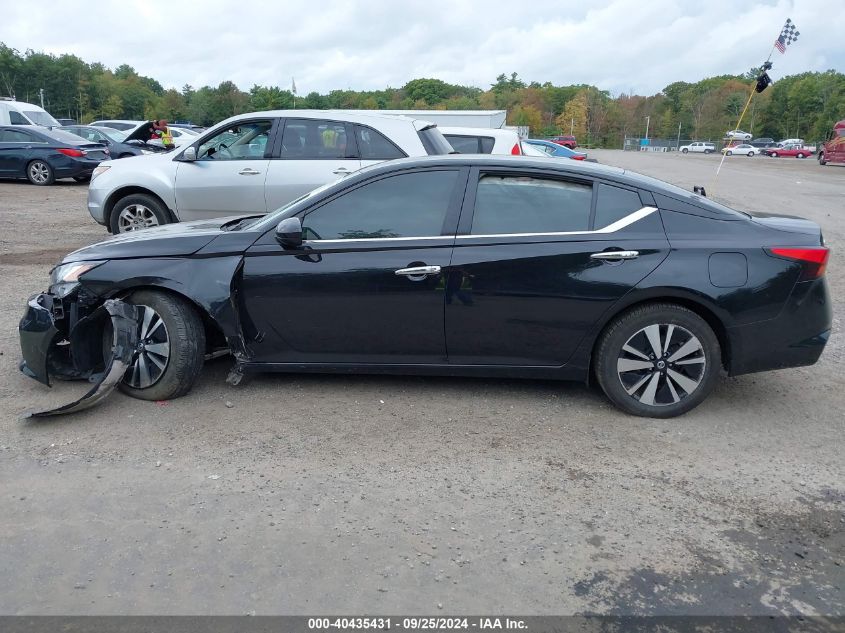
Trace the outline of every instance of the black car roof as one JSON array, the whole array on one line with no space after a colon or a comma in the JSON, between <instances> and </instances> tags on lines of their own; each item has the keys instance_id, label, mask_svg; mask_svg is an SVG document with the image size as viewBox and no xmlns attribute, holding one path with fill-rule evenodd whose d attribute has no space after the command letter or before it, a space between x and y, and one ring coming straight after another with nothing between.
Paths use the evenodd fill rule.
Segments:
<instances>
[{"instance_id":1,"label":"black car roof","mask_svg":"<svg viewBox=\"0 0 845 633\"><path fill-rule=\"evenodd\" d=\"M503 155L480 155L453 154L445 155L406 158L383 162L363 169L357 173L366 178L380 172L386 173L416 167L447 166L500 167L517 169L528 168L559 172L562 175L603 179L636 188L659 194L697 206L720 215L730 215L736 217L747 217L747 215L692 192L652 177L611 166L595 163L552 158Z\"/></svg>"}]
</instances>

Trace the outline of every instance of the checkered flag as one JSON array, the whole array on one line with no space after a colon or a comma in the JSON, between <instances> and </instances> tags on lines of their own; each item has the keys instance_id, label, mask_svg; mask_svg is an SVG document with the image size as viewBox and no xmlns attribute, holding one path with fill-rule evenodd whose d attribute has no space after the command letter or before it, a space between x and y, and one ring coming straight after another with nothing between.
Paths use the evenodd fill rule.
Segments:
<instances>
[{"instance_id":1,"label":"checkered flag","mask_svg":"<svg viewBox=\"0 0 845 633\"><path fill-rule=\"evenodd\" d=\"M786 47L798 39L797 38L800 34L793 22L788 18L781 32L774 45L782 55L786 52Z\"/></svg>"}]
</instances>

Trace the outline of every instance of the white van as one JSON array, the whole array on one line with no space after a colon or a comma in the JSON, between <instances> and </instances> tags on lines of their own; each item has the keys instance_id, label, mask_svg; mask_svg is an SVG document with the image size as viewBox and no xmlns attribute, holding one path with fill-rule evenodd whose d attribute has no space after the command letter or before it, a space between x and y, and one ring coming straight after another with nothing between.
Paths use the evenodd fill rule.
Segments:
<instances>
[{"instance_id":1,"label":"white van","mask_svg":"<svg viewBox=\"0 0 845 633\"><path fill-rule=\"evenodd\" d=\"M7 97L0 97L0 125L38 125L46 127L57 127L61 124L42 108L33 104L16 101Z\"/></svg>"}]
</instances>

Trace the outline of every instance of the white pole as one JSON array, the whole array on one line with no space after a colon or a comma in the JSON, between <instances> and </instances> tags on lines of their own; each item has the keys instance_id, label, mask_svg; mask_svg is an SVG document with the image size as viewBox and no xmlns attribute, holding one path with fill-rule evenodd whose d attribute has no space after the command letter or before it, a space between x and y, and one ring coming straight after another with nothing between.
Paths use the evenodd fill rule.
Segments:
<instances>
[{"instance_id":1,"label":"white pole","mask_svg":"<svg viewBox=\"0 0 845 633\"><path fill-rule=\"evenodd\" d=\"M650 115L648 115L646 116L647 122L645 134L645 139L648 140L648 136L650 120Z\"/></svg>"},{"instance_id":2,"label":"white pole","mask_svg":"<svg viewBox=\"0 0 845 633\"><path fill-rule=\"evenodd\" d=\"M571 121L570 136L573 135L574 129L574 118L572 118Z\"/></svg>"},{"instance_id":3,"label":"white pole","mask_svg":"<svg viewBox=\"0 0 845 633\"><path fill-rule=\"evenodd\" d=\"M44 89L42 88L39 90L40 94L41 108L44 109Z\"/></svg>"},{"instance_id":4,"label":"white pole","mask_svg":"<svg viewBox=\"0 0 845 633\"><path fill-rule=\"evenodd\" d=\"M678 130L678 134L676 146L676 151L679 147L681 131L681 122L679 122Z\"/></svg>"}]
</instances>

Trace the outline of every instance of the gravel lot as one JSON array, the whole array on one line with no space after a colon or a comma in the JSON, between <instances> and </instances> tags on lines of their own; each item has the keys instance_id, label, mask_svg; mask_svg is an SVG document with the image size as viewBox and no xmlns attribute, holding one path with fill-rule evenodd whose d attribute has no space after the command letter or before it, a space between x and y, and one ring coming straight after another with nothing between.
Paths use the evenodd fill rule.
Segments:
<instances>
[{"instance_id":1,"label":"gravel lot","mask_svg":"<svg viewBox=\"0 0 845 633\"><path fill-rule=\"evenodd\" d=\"M843 342L840 319L822 360L814 367L723 379L708 402L681 419L662 421L629 417L616 411L596 388L554 382L355 376L259 376L236 388L224 384L228 359L211 362L191 395L162 405L114 395L90 412L47 421L23 422L18 417L27 409L69 401L87 390L82 384L60 384L51 391L18 373L17 323L28 295L45 288L49 269L66 252L106 236L85 209L86 186L69 182L46 188L5 181L0 184L0 588L1 614L146 614L439 613L842 614L845 610L845 499ZM841 256L845 230L845 168L792 159L729 157L715 187L711 186L719 157L592 151L598 160L656 176L687 188L703 183L712 196L740 209L801 214L820 223L834 252L828 274L837 315L844 314L845 278Z\"/></svg>"}]
</instances>

